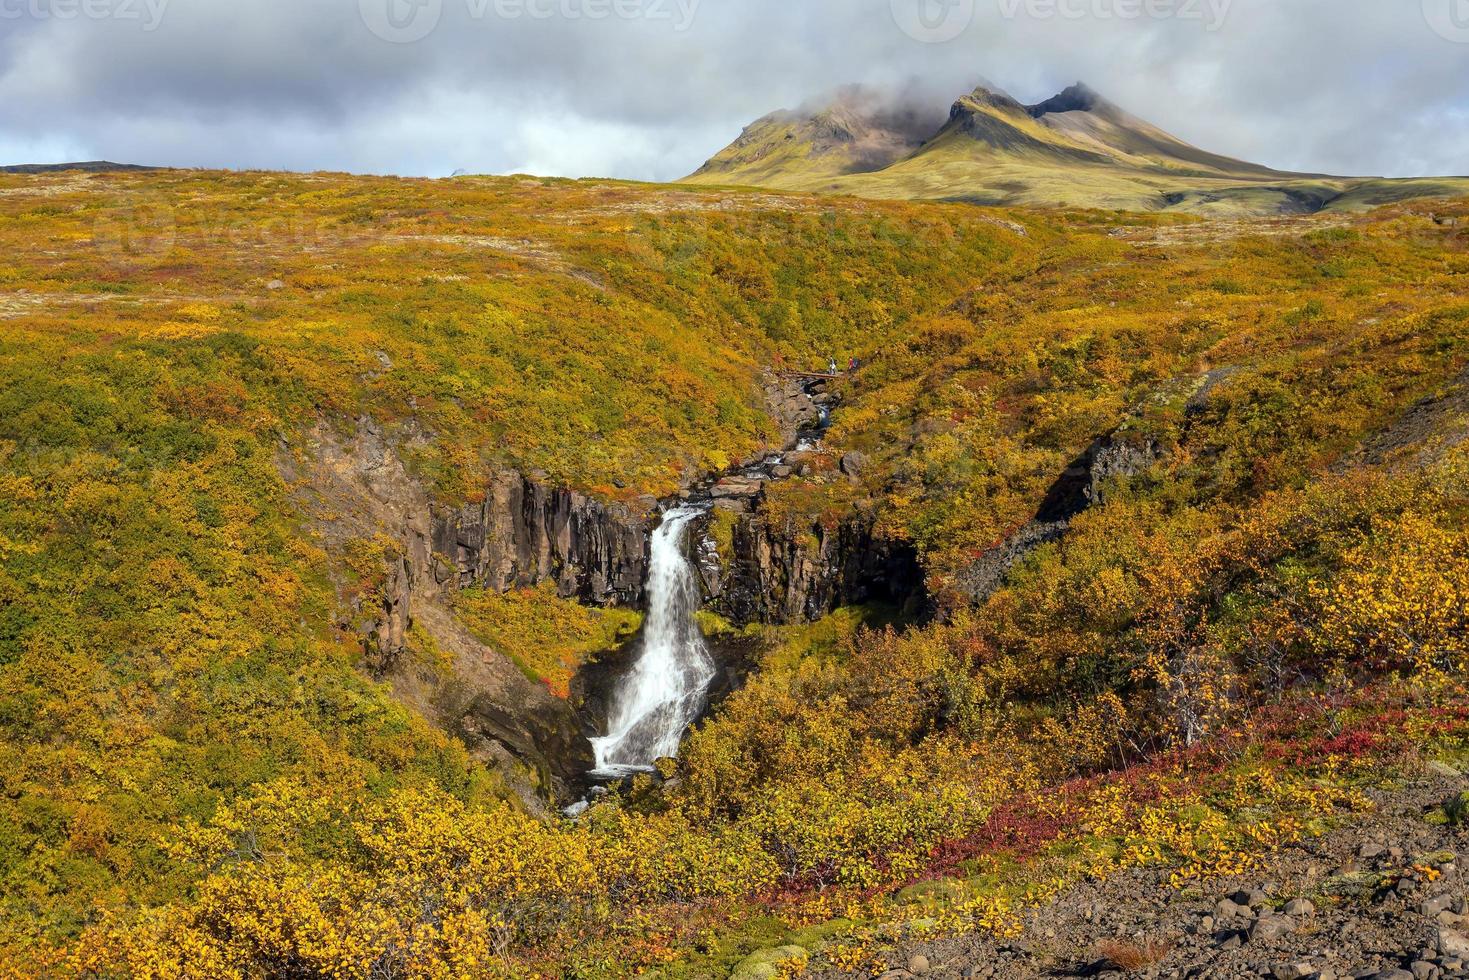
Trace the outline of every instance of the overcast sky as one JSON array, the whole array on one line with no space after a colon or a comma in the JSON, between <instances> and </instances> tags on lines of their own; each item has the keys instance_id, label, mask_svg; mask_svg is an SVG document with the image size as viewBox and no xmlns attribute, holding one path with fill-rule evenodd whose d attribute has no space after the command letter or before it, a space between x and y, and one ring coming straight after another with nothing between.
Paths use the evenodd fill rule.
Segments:
<instances>
[{"instance_id":1,"label":"overcast sky","mask_svg":"<svg viewBox=\"0 0 1469 980\"><path fill-rule=\"evenodd\" d=\"M445 175L455 171L672 179L692 171L756 117L851 81L897 87L916 81L940 109L984 78L1033 103L1080 78L1133 112L1205 148L1282 168L1344 174L1469 174L1469 0L0 0L0 163L102 159L163 165Z\"/></svg>"}]
</instances>

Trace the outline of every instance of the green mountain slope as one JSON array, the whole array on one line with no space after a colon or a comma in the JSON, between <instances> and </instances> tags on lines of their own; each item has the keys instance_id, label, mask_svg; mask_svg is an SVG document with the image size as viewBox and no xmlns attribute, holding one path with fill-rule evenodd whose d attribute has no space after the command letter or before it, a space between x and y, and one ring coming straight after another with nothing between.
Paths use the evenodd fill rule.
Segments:
<instances>
[{"instance_id":1,"label":"green mountain slope","mask_svg":"<svg viewBox=\"0 0 1469 980\"><path fill-rule=\"evenodd\" d=\"M705 164L696 176L703 182L760 184L773 187L798 186L801 180L817 180L882 169L905 158L922 148L942 120L940 114L892 103L876 91L852 85L839 91L828 103L795 111L778 111L753 122L734 143Z\"/></svg>"},{"instance_id":2,"label":"green mountain slope","mask_svg":"<svg viewBox=\"0 0 1469 980\"><path fill-rule=\"evenodd\" d=\"M740 184L890 199L962 200L990 205L1083 206L1142 211L1178 211L1220 215L1289 214L1356 208L1415 197L1464 193L1469 183L1451 178L1429 182L1344 178L1283 172L1196 148L1122 109L1081 82L1045 101L1028 107L998 89L982 86L955 102L947 121L907 155L896 155L901 143L868 117L855 117L842 97L820 110L767 116L688 179L692 183ZM885 153L865 155L856 149L879 133ZM910 122L922 118L918 109L901 116ZM858 123L833 129L836 118Z\"/></svg>"}]
</instances>

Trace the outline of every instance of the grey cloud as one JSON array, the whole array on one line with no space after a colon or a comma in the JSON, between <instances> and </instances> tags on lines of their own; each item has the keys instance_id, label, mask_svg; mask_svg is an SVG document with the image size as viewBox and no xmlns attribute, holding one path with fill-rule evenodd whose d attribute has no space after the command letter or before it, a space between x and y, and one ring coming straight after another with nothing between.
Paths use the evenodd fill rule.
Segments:
<instances>
[{"instance_id":1,"label":"grey cloud","mask_svg":"<svg viewBox=\"0 0 1469 980\"><path fill-rule=\"evenodd\" d=\"M692 170L754 118L852 82L914 92L941 114L947 103L984 77L1033 102L1080 78L1144 118L1209 149L1285 168L1338 173L1455 173L1468 169L1469 45L1439 37L1424 18L1423 4L1462 0L1233 0L1216 31L1197 19L1099 16L1165 0L974 0L969 26L944 43L924 43L899 30L892 3L953 4L961 14L966 0L523 0L587 14L613 8L668 11L669 17L497 16L495 4L522 0L360 0L411 15L417 3L442 4L436 28L414 43L389 43L370 32L357 0L170 0L155 31L132 19L34 16L31 6L64 0L0 0L0 157L10 162L99 157L175 165L323 169L438 175L455 169L672 179ZM680 2L694 5L688 30L676 30ZM93 0L102 6L143 0Z\"/></svg>"}]
</instances>

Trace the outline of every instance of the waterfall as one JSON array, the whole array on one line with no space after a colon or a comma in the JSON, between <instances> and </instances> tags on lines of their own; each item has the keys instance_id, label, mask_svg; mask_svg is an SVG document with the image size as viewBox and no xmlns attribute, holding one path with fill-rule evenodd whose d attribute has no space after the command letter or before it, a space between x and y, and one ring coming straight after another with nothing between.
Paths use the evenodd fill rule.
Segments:
<instances>
[{"instance_id":1,"label":"waterfall","mask_svg":"<svg viewBox=\"0 0 1469 980\"><path fill-rule=\"evenodd\" d=\"M681 507L669 511L652 538L647 594L649 607L639 656L630 674L618 685L612 699L607 736L593 739L597 774L611 776L650 768L656 759L676 756L683 736L704 707L707 691L716 669L694 615L700 606L700 591L695 569L685 555L685 541L690 523L705 513L703 508Z\"/></svg>"}]
</instances>

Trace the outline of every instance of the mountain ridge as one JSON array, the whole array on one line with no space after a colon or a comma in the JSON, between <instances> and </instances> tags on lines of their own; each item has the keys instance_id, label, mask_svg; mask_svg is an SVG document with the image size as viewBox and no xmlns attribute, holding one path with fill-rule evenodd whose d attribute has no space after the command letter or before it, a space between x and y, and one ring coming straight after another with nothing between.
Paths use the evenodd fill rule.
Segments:
<instances>
[{"instance_id":1,"label":"mountain ridge","mask_svg":"<svg viewBox=\"0 0 1469 980\"><path fill-rule=\"evenodd\" d=\"M117 172L137 172L164 169L152 166L100 160L96 161L68 162L49 164L21 164L0 166L0 173L37 175L70 172L100 173Z\"/></svg>"},{"instance_id":2,"label":"mountain ridge","mask_svg":"<svg viewBox=\"0 0 1469 980\"><path fill-rule=\"evenodd\" d=\"M995 85L981 84L952 103L947 119L914 147L912 125L904 131L905 140L883 139L883 153L867 156L839 151L815 136L834 118L855 119L859 129L891 135L873 115L852 115L850 94L762 117L683 182L697 184L744 184L782 190L849 194L872 198L958 200L1001 206L1084 206L1137 211L1181 211L1229 216L1310 212L1330 208L1354 209L1406 198L1469 192L1469 183L1455 178L1386 180L1283 171L1197 147L1127 111L1080 80L1041 102L1026 105ZM851 86L841 92L861 91L869 104L882 104L883 94ZM910 102L905 118L911 123L928 117Z\"/></svg>"}]
</instances>

